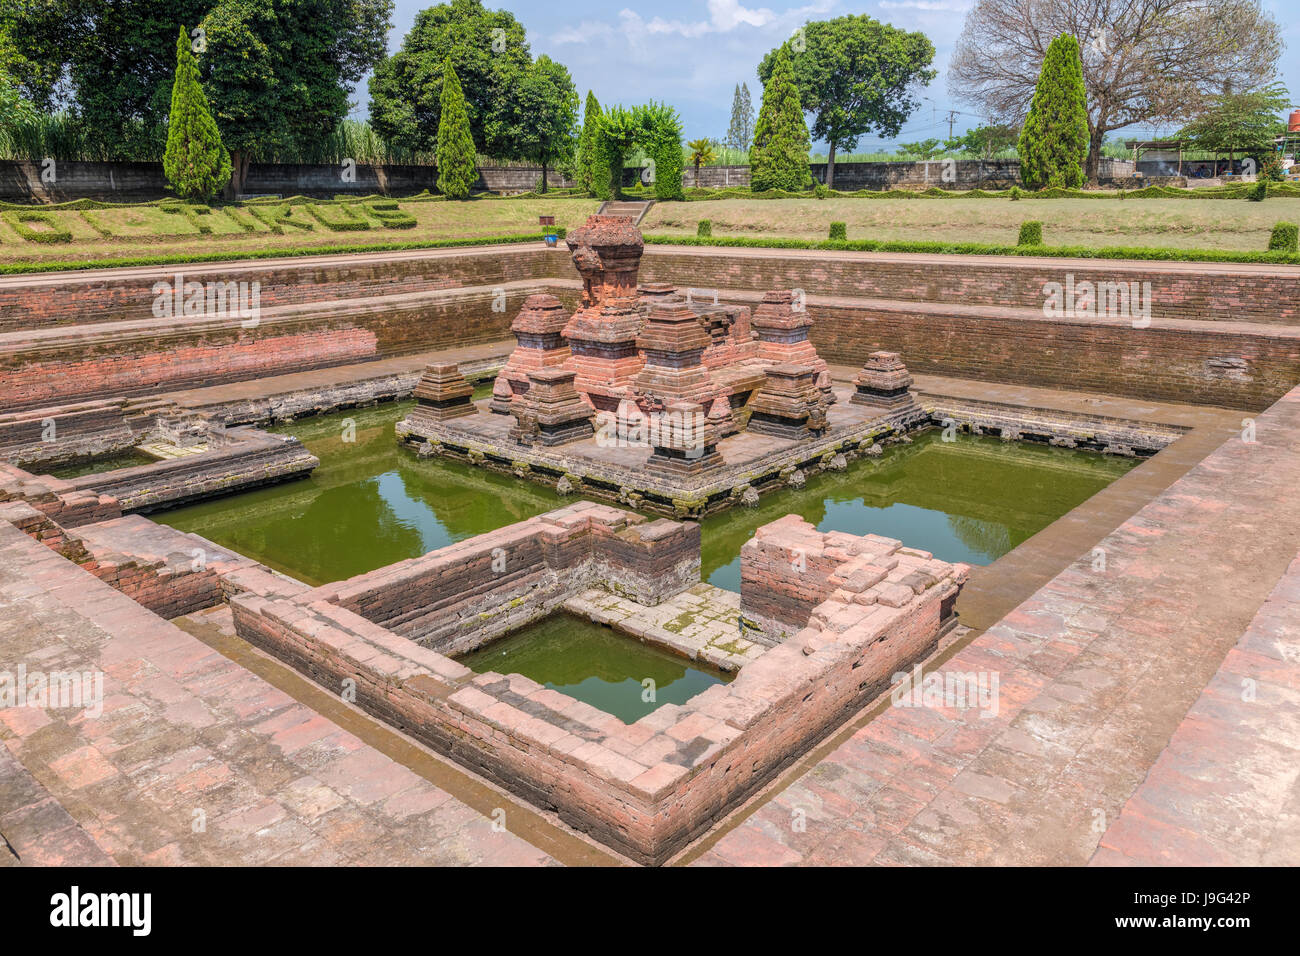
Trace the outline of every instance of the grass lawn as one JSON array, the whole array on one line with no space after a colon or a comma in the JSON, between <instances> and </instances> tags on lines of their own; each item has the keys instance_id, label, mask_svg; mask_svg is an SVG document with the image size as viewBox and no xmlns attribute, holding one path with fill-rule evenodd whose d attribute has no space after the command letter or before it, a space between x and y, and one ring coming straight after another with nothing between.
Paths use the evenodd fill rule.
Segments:
<instances>
[{"instance_id":1,"label":"grass lawn","mask_svg":"<svg viewBox=\"0 0 1300 956\"><path fill-rule=\"evenodd\" d=\"M486 199L461 202L423 201L399 202L400 209L418 220L413 228L393 229L353 204L368 228L334 232L296 206L292 216L301 226L283 225L279 235L240 204L230 207L235 216L218 207L197 220L212 232L203 235L188 218L148 204L79 211L30 207L51 218L57 229L73 234L68 242L37 242L24 238L0 214L0 263L112 259L145 256L235 253L257 250L319 248L323 253L336 246L406 243L446 239L541 233L538 215L555 215L556 225L574 229L599 207L598 200L558 198L552 199ZM342 218L331 203L323 211L333 221ZM36 223L26 226L34 231L50 231L46 224Z\"/></svg>"},{"instance_id":2,"label":"grass lawn","mask_svg":"<svg viewBox=\"0 0 1300 956\"><path fill-rule=\"evenodd\" d=\"M1041 220L1047 246L1130 246L1265 251L1273 225L1279 221L1300 222L1300 199L1273 197L1260 202L1211 199L869 199L850 198L766 200L732 199L656 204L640 226L645 233L694 235L700 219L711 219L713 236L756 236L826 240L830 221L846 222L848 239L968 242L1015 245L1022 221Z\"/></svg>"},{"instance_id":3,"label":"grass lawn","mask_svg":"<svg viewBox=\"0 0 1300 956\"><path fill-rule=\"evenodd\" d=\"M831 221L845 221L849 240L920 240L1014 245L1022 220L1041 219L1047 246L1132 246L1262 252L1277 221L1300 222L1300 198L1273 197L1261 202L1224 199L931 199L725 199L655 204L641 226L645 233L695 236L698 221L710 218L714 237L740 236L824 240ZM557 225L572 230L599 207L596 199L558 198L479 199L462 202L398 200L399 209L417 220L413 228L391 228L377 211L358 203L315 205L319 218L304 206L257 206L264 216L291 208L290 219L274 228L243 204L213 208L209 215L193 216L146 204L87 210L29 207L45 219L16 227L14 209L0 213L0 266L154 257L218 256L285 251L428 243L444 240L540 234L539 214L555 215ZM21 231L70 233L70 241L43 242L21 235ZM362 227L335 232L327 223Z\"/></svg>"}]
</instances>

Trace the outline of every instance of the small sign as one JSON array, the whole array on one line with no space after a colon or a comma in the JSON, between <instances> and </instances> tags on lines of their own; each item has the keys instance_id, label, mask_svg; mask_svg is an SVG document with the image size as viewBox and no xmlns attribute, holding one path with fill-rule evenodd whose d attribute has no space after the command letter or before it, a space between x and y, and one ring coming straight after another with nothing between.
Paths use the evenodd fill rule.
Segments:
<instances>
[{"instance_id":1,"label":"small sign","mask_svg":"<svg viewBox=\"0 0 1300 956\"><path fill-rule=\"evenodd\" d=\"M555 226L555 219L554 215L539 215L539 225L544 226Z\"/></svg>"}]
</instances>

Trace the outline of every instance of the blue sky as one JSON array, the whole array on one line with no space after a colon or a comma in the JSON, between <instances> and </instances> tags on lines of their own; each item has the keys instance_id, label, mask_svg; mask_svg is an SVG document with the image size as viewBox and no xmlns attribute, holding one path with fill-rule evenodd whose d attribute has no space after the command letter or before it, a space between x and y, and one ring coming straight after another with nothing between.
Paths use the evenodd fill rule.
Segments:
<instances>
[{"instance_id":1,"label":"blue sky","mask_svg":"<svg viewBox=\"0 0 1300 956\"><path fill-rule=\"evenodd\" d=\"M952 100L947 93L946 65L973 0L797 0L793 4L772 0L624 0L625 5L583 0L485 0L485 6L510 10L525 27L533 56L544 53L569 67L581 97L591 88L602 104L663 100L674 106L683 118L685 139L726 136L734 85L747 81L757 109L762 91L755 72L761 57L806 21L863 13L900 28L924 32L935 46L938 76L923 93L927 98L896 139L863 138L857 150L890 149L895 142L947 137L947 111L960 110L954 128L958 132L984 121L970 105ZM1282 79L1294 97L1300 98L1300 68L1293 53L1300 48L1300 0L1263 0L1283 28L1289 52L1282 60ZM433 5L427 0L396 0L388 49L398 49L418 10ZM358 115L366 114L365 84L358 91ZM1162 131L1133 128L1120 135L1153 135Z\"/></svg>"}]
</instances>

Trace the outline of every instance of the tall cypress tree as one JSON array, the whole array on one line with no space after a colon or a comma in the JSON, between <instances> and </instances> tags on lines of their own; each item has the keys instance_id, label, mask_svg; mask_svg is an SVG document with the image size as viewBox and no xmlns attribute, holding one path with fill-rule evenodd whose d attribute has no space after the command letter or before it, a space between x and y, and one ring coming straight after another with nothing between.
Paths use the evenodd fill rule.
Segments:
<instances>
[{"instance_id":1,"label":"tall cypress tree","mask_svg":"<svg viewBox=\"0 0 1300 956\"><path fill-rule=\"evenodd\" d=\"M1021 181L1030 189L1053 187L1077 188L1083 185L1089 148L1089 133L1085 89L1078 41L1073 35L1063 34L1056 37L1047 49L1031 105L1018 142Z\"/></svg>"},{"instance_id":2,"label":"tall cypress tree","mask_svg":"<svg viewBox=\"0 0 1300 956\"><path fill-rule=\"evenodd\" d=\"M787 49L784 45L779 51L764 90L750 154L751 188L755 191L777 189L796 191L807 188L811 183L808 157L810 138L800 104L800 98Z\"/></svg>"},{"instance_id":3,"label":"tall cypress tree","mask_svg":"<svg viewBox=\"0 0 1300 956\"><path fill-rule=\"evenodd\" d=\"M748 150L753 139L755 124L755 115L751 95L746 83L742 83L740 89L741 111L742 124L740 128L740 140L742 145L738 148Z\"/></svg>"},{"instance_id":4,"label":"tall cypress tree","mask_svg":"<svg viewBox=\"0 0 1300 956\"><path fill-rule=\"evenodd\" d=\"M743 131L742 106L740 85L736 83L733 93L733 101L726 141L727 148L736 149L744 149L747 144L742 142Z\"/></svg>"},{"instance_id":5,"label":"tall cypress tree","mask_svg":"<svg viewBox=\"0 0 1300 956\"><path fill-rule=\"evenodd\" d=\"M230 180L231 161L210 111L207 99L200 84L197 64L191 52L190 41L185 29L181 26L177 46L177 56L163 165L168 180L179 195L187 199L207 199Z\"/></svg>"},{"instance_id":6,"label":"tall cypress tree","mask_svg":"<svg viewBox=\"0 0 1300 956\"><path fill-rule=\"evenodd\" d=\"M437 142L436 161L438 170L437 187L446 197L452 199L465 199L478 177L476 161L477 155L470 128L469 118L462 89L449 58L444 65L443 87L440 100L440 113Z\"/></svg>"},{"instance_id":7,"label":"tall cypress tree","mask_svg":"<svg viewBox=\"0 0 1300 956\"><path fill-rule=\"evenodd\" d=\"M597 164L596 146L601 108L593 92L589 90L585 103L583 124L579 139L577 161L577 180L580 188L589 193L593 193L594 171Z\"/></svg>"}]
</instances>

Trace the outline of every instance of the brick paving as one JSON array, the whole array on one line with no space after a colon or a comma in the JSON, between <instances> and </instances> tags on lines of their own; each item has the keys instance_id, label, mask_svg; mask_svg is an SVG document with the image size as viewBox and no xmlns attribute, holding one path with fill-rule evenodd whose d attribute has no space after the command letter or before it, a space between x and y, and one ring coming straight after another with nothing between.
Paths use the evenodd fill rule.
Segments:
<instances>
[{"instance_id":1,"label":"brick paving","mask_svg":"<svg viewBox=\"0 0 1300 956\"><path fill-rule=\"evenodd\" d=\"M1145 780L1103 837L1092 865L1152 865L1169 864L1275 866L1300 866L1300 557L1296 558L1191 708Z\"/></svg>"},{"instance_id":2,"label":"brick paving","mask_svg":"<svg viewBox=\"0 0 1300 956\"><path fill-rule=\"evenodd\" d=\"M1104 570L1090 551L943 664L944 673L998 673L1001 687L996 712L967 707L889 707L804 774L705 847L695 862L706 865L785 864L1085 864L1093 857L1109 821L1115 820L1300 549L1300 497L1279 493L1300 474L1300 392L1297 388L1257 419L1256 444L1231 438L1103 540ZM1280 801L1295 809L1293 750L1300 739L1290 696L1274 720L1268 707L1250 713L1269 724L1288 769L1276 771L1269 800L1231 806L1239 825L1266 826ZM1211 746L1202 759L1236 762L1235 739L1222 732L1202 739ZM1168 862L1183 862L1178 848L1168 848ZM1188 850L1186 862L1204 861ZM1290 676L1273 677L1283 687Z\"/></svg>"},{"instance_id":3,"label":"brick paving","mask_svg":"<svg viewBox=\"0 0 1300 956\"><path fill-rule=\"evenodd\" d=\"M550 856L509 831L496 831L487 817L242 666L97 580L6 523L0 525L0 671L103 673L103 713L25 706L0 709L0 863L235 864L376 864L509 865L554 863Z\"/></svg>"}]
</instances>

